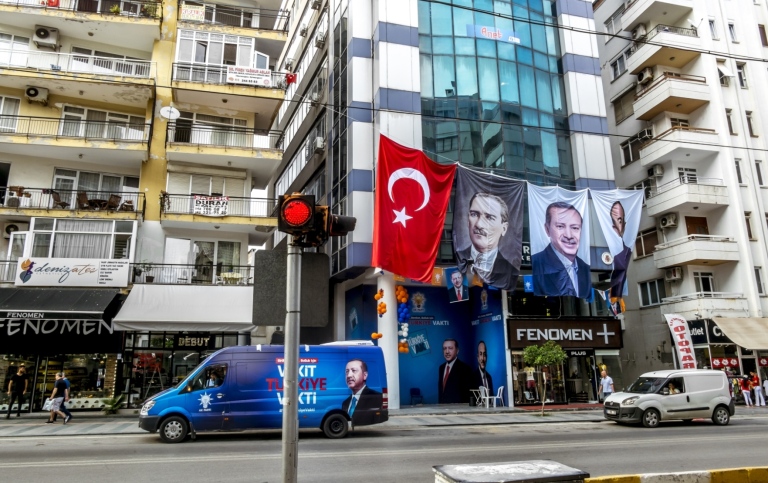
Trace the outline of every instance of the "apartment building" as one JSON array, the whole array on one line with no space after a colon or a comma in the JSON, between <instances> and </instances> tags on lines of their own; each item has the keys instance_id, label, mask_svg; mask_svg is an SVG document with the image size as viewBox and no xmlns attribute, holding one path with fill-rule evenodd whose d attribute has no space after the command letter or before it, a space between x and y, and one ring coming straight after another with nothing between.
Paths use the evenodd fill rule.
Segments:
<instances>
[{"instance_id":1,"label":"apartment building","mask_svg":"<svg viewBox=\"0 0 768 483\"><path fill-rule=\"evenodd\" d=\"M38 408L52 385L54 372L63 369L71 376L74 408L96 408L100 397L121 396L132 407L186 375L203 357L219 347L251 343L253 272L248 262L248 247L265 243L274 227L274 200L251 197L252 189L265 189L283 159L283 137L273 124L291 78L275 69L291 24L279 0L263 0L244 7L233 1L204 2L85 0L0 0L0 221L4 230L0 250L6 252L1 268L0 374L5 377L24 364L35 388L28 407ZM254 341L266 340L264 333L255 332Z\"/></svg>"},{"instance_id":2,"label":"apartment building","mask_svg":"<svg viewBox=\"0 0 768 483\"><path fill-rule=\"evenodd\" d=\"M766 270L768 266L765 153L766 122L762 106L767 105L765 61L768 57L768 41L765 28L768 16L764 1L749 2L686 0L595 1L594 10L604 90L609 103L607 113L616 185L645 190L644 215L629 278L630 294L627 304L624 371L633 374L677 364L664 314L679 313L689 321L698 367L726 368L740 374L758 370L764 379L768 363Z\"/></svg>"}]
</instances>

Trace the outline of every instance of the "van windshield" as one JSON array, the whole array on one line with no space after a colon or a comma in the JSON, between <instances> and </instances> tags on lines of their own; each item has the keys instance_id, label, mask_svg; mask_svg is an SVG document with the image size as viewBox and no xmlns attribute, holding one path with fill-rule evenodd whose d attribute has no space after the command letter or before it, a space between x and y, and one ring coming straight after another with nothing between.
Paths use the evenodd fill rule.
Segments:
<instances>
[{"instance_id":1,"label":"van windshield","mask_svg":"<svg viewBox=\"0 0 768 483\"><path fill-rule=\"evenodd\" d=\"M647 394L656 393L663 385L666 379L664 378L656 378L640 377L627 388L626 392L640 394Z\"/></svg>"}]
</instances>

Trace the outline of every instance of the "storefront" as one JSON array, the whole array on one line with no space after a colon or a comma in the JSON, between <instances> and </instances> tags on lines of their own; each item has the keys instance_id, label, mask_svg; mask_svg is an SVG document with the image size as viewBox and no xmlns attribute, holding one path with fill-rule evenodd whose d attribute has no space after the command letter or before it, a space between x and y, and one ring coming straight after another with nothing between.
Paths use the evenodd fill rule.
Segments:
<instances>
[{"instance_id":1,"label":"storefront","mask_svg":"<svg viewBox=\"0 0 768 483\"><path fill-rule=\"evenodd\" d=\"M620 321L612 318L592 318L586 319L511 317L507 320L510 351L512 351L514 404L518 405L541 404L541 400L558 404L597 402L597 390L601 371L605 370L613 379L616 387L624 387L618 351L622 348L622 334ZM530 345L540 345L549 340L555 341L567 352L568 358L562 366L540 372L538 368L527 365L523 359L523 349ZM539 394L540 381L546 381L545 394Z\"/></svg>"},{"instance_id":2,"label":"storefront","mask_svg":"<svg viewBox=\"0 0 768 483\"><path fill-rule=\"evenodd\" d=\"M715 318L709 319L688 321L698 368L723 369L735 375L742 375L756 372L760 377L761 384L768 376L768 318Z\"/></svg>"},{"instance_id":3,"label":"storefront","mask_svg":"<svg viewBox=\"0 0 768 483\"><path fill-rule=\"evenodd\" d=\"M102 407L103 399L114 397L120 382L123 335L113 329L111 320L122 302L117 290L95 289L0 288L0 372L3 387L7 389L10 378L21 366L25 366L29 382L27 398L22 405L22 411L39 410L52 389L56 372L66 372L71 385L71 399L68 405L71 409L94 409ZM7 411L8 397L6 390L0 393L0 411Z\"/></svg>"}]
</instances>

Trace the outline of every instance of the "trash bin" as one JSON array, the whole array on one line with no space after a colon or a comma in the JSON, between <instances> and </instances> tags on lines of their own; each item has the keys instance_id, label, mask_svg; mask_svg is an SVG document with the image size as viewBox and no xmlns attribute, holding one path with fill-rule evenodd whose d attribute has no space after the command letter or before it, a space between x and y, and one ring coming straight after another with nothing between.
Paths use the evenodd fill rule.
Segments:
<instances>
[{"instance_id":1,"label":"trash bin","mask_svg":"<svg viewBox=\"0 0 768 483\"><path fill-rule=\"evenodd\" d=\"M573 483L583 483L585 478L589 478L589 474L585 472L551 460L532 460L495 463L434 466L435 478L435 483L541 483L550 482Z\"/></svg>"}]
</instances>

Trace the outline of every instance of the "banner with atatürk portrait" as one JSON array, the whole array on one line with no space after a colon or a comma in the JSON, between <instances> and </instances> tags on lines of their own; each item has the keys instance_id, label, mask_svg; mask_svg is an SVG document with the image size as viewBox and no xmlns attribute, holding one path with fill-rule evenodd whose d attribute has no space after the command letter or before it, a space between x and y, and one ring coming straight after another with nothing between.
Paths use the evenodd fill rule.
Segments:
<instances>
[{"instance_id":1,"label":"banner with atat\u00fcrk portrait","mask_svg":"<svg viewBox=\"0 0 768 483\"><path fill-rule=\"evenodd\" d=\"M591 292L588 190L571 191L556 187L539 187L528 183L528 196L530 235L534 294L538 296L573 296L581 298L590 298Z\"/></svg>"},{"instance_id":2,"label":"banner with atat\u00fcrk portrait","mask_svg":"<svg viewBox=\"0 0 768 483\"><path fill-rule=\"evenodd\" d=\"M453 216L453 243L459 270L470 278L476 276L486 284L499 289L514 290L520 270L522 253L523 201L525 182L482 172L475 171L459 166L456 175L457 180Z\"/></svg>"}]
</instances>

